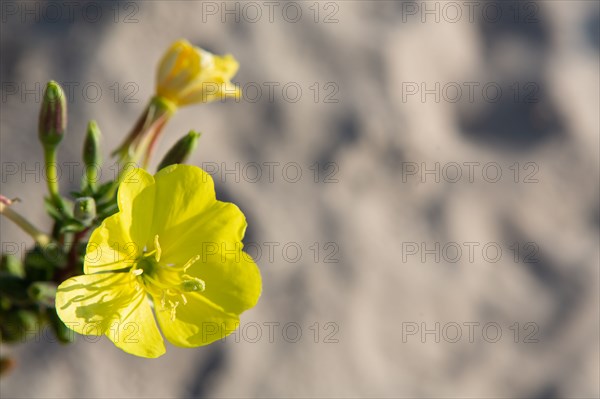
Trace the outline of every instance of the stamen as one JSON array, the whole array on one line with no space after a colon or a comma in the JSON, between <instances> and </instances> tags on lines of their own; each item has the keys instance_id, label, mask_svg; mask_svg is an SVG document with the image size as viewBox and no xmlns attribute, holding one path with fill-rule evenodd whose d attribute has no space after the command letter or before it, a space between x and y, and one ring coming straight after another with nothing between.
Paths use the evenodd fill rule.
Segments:
<instances>
[{"instance_id":1,"label":"stamen","mask_svg":"<svg viewBox=\"0 0 600 399\"><path fill-rule=\"evenodd\" d=\"M192 265L200 259L200 254L189 259L185 264L178 266L171 264L160 264L160 260L162 252L159 241L158 234L154 238L154 249L150 252L145 252L139 262L139 269L133 270L132 275L140 278L147 292L151 294L160 303L161 311L169 311L171 320L175 320L177 308L182 304L185 305L189 302L185 293L200 292L205 291L206 285L202 279L188 275L186 272ZM155 258L151 260L147 258L151 256ZM156 268L161 269L158 274ZM172 273L161 273L167 271Z\"/></svg>"},{"instance_id":2,"label":"stamen","mask_svg":"<svg viewBox=\"0 0 600 399\"><path fill-rule=\"evenodd\" d=\"M172 287L168 285L158 281L154 278L152 277L148 274L146 274L145 277L146 280L148 280L154 285L164 290L165 291L169 290Z\"/></svg>"},{"instance_id":3,"label":"stamen","mask_svg":"<svg viewBox=\"0 0 600 399\"><path fill-rule=\"evenodd\" d=\"M155 235L154 240L154 245L156 253L155 254L155 258L156 262L159 262L161 255L161 249L158 238L159 238L158 235Z\"/></svg>"},{"instance_id":4,"label":"stamen","mask_svg":"<svg viewBox=\"0 0 600 399\"><path fill-rule=\"evenodd\" d=\"M200 255L196 255L188 260L183 266L175 266L174 264L160 265L158 265L162 268L167 271L182 272L186 272L194 263L200 259Z\"/></svg>"},{"instance_id":5,"label":"stamen","mask_svg":"<svg viewBox=\"0 0 600 399\"><path fill-rule=\"evenodd\" d=\"M180 285L181 289L186 292L203 292L205 289L205 282L201 279L185 275L186 276L183 276L184 279Z\"/></svg>"},{"instance_id":6,"label":"stamen","mask_svg":"<svg viewBox=\"0 0 600 399\"><path fill-rule=\"evenodd\" d=\"M179 304L179 302L176 302L172 307L170 310L170 317L171 321L174 321L176 317L176 309Z\"/></svg>"}]
</instances>

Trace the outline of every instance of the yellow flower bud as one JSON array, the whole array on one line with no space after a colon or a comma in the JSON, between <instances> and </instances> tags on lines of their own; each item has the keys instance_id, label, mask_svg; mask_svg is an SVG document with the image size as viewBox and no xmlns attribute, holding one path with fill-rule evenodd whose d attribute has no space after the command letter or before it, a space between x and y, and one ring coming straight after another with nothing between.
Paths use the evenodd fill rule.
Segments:
<instances>
[{"instance_id":1,"label":"yellow flower bud","mask_svg":"<svg viewBox=\"0 0 600 399\"><path fill-rule=\"evenodd\" d=\"M230 81L239 68L239 64L232 55L219 56L192 45L187 41L182 39L174 43L163 57L160 63L157 76L157 96L164 98L179 106L195 103L205 103L230 97L239 98L242 90Z\"/></svg>"}]
</instances>

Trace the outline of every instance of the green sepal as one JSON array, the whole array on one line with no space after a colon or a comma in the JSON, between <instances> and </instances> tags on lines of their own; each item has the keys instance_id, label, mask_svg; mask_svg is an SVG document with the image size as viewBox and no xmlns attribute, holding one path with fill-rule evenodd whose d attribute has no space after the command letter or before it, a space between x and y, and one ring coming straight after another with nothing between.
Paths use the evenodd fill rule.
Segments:
<instances>
[{"instance_id":1,"label":"green sepal","mask_svg":"<svg viewBox=\"0 0 600 399\"><path fill-rule=\"evenodd\" d=\"M58 222L62 222L66 218L73 217L72 208L73 206L71 202L61 197L54 198L48 197L44 197L44 203L46 210L51 217ZM60 201L60 206L57 206L55 201Z\"/></svg>"},{"instance_id":2,"label":"green sepal","mask_svg":"<svg viewBox=\"0 0 600 399\"><path fill-rule=\"evenodd\" d=\"M97 199L104 197L112 188L114 184L114 181L110 181L102 184L96 189L94 197Z\"/></svg>"},{"instance_id":3,"label":"green sepal","mask_svg":"<svg viewBox=\"0 0 600 399\"><path fill-rule=\"evenodd\" d=\"M49 197L45 197L44 200L44 205L47 212L53 219L57 221L61 221L63 218L63 216L61 212L54 204L53 200Z\"/></svg>"}]
</instances>

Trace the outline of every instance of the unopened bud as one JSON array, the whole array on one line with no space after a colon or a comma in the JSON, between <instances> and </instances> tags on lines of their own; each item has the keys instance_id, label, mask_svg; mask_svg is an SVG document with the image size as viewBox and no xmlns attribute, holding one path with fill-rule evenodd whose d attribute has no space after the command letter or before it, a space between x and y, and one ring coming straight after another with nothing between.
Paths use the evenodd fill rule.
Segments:
<instances>
[{"instance_id":1,"label":"unopened bud","mask_svg":"<svg viewBox=\"0 0 600 399\"><path fill-rule=\"evenodd\" d=\"M86 167L85 176L85 181L90 188L94 189L99 177L99 169L101 165L101 160L100 141L101 133L95 120L91 120L88 124L83 150L83 159Z\"/></svg>"},{"instance_id":2,"label":"unopened bud","mask_svg":"<svg viewBox=\"0 0 600 399\"><path fill-rule=\"evenodd\" d=\"M95 120L91 120L88 124L85 141L84 140L83 158L84 162L87 167L91 166L95 166L99 165L101 161L100 142L101 132Z\"/></svg>"},{"instance_id":3,"label":"unopened bud","mask_svg":"<svg viewBox=\"0 0 600 399\"><path fill-rule=\"evenodd\" d=\"M67 112L66 97L63 90L57 82L51 80L47 85L44 93L43 100L39 117L39 138L45 147L55 147L62 139L66 130L67 120L66 110Z\"/></svg>"},{"instance_id":4,"label":"unopened bud","mask_svg":"<svg viewBox=\"0 0 600 399\"><path fill-rule=\"evenodd\" d=\"M94 199L90 197L80 197L75 200L74 207L74 218L86 225L90 223L96 216L96 205Z\"/></svg>"},{"instance_id":5,"label":"unopened bud","mask_svg":"<svg viewBox=\"0 0 600 399\"><path fill-rule=\"evenodd\" d=\"M179 164L184 163L195 149L197 145L198 140L201 134L195 131L191 131L179 140L175 144L167 153L159 165L157 170L160 170L168 166L175 164Z\"/></svg>"}]
</instances>

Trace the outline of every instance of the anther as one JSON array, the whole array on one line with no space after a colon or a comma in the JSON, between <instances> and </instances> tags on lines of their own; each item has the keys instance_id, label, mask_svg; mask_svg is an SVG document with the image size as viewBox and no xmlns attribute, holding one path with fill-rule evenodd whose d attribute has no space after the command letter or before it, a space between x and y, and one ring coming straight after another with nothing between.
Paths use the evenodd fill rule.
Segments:
<instances>
[{"instance_id":1,"label":"anther","mask_svg":"<svg viewBox=\"0 0 600 399\"><path fill-rule=\"evenodd\" d=\"M182 282L180 286L183 291L188 292L203 292L205 289L205 282L201 279L188 276L184 276L185 279Z\"/></svg>"}]
</instances>

